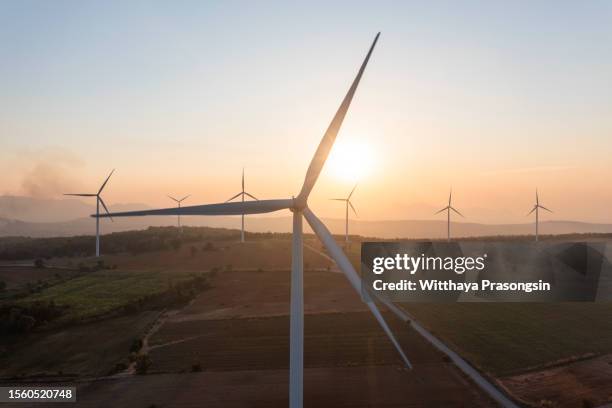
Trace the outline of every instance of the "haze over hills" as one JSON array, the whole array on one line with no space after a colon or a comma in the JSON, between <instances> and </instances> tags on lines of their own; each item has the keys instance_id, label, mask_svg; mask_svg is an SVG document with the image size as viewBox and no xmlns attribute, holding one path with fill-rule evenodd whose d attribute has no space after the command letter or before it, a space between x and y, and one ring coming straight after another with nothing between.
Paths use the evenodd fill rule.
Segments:
<instances>
[{"instance_id":1,"label":"haze over hills","mask_svg":"<svg viewBox=\"0 0 612 408\"><path fill-rule=\"evenodd\" d=\"M94 207L78 200L68 199L40 199L12 196L0 196L0 236L25 236L38 237L84 235L94 234L94 220L88 216L95 211ZM444 238L446 233L446 220L397 220L371 221L352 219L350 223L350 233L364 236L384 238ZM469 222L453 222L451 227L453 236L463 236L527 235L533 233L534 228L533 223L509 224L488 224ZM102 234L107 233L147 228L149 226L176 226L176 217L167 217L149 217L117 218L112 222L106 219L102 223ZM542 221L540 229L542 234L597 233L612 233L612 224L578 222L574 221ZM258 232L289 232L291 228L291 216L269 217L248 216L245 223L247 231ZM218 227L235 229L240 227L239 217L185 217L181 218L184 225ZM344 220L340 218L325 218L325 223L334 234L344 234ZM108 206L111 211L126 211L151 207L146 205L133 203Z\"/></svg>"},{"instance_id":2,"label":"haze over hills","mask_svg":"<svg viewBox=\"0 0 612 408\"><path fill-rule=\"evenodd\" d=\"M27 197L23 196L4 195L0 197L0 219L16 220L34 223L56 223L65 222L87 217L95 211L95 202L94 198L91 199L92 205L88 204L81 200L70 198L60 198L56 199ZM109 205L110 211L126 211L150 208L147 205L138 203L130 203L126 204L119 204Z\"/></svg>"}]
</instances>

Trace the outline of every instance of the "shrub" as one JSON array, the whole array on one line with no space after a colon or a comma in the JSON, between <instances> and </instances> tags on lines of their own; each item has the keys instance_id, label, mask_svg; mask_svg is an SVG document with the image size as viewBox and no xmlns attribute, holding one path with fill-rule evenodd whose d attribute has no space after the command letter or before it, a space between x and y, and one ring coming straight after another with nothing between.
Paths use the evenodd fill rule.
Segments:
<instances>
[{"instance_id":1,"label":"shrub","mask_svg":"<svg viewBox=\"0 0 612 408\"><path fill-rule=\"evenodd\" d=\"M179 250L181 247L182 243L180 239L172 239L170 243L172 248L175 250Z\"/></svg>"},{"instance_id":2,"label":"shrub","mask_svg":"<svg viewBox=\"0 0 612 408\"><path fill-rule=\"evenodd\" d=\"M142 347L143 343L141 338L138 338L134 339L130 347L130 352L138 352Z\"/></svg>"},{"instance_id":3,"label":"shrub","mask_svg":"<svg viewBox=\"0 0 612 408\"><path fill-rule=\"evenodd\" d=\"M111 375L117 373L125 371L128 367L126 363L124 362L118 362L111 371L110 373Z\"/></svg>"},{"instance_id":4,"label":"shrub","mask_svg":"<svg viewBox=\"0 0 612 408\"><path fill-rule=\"evenodd\" d=\"M193 364L191 368L191 371L194 372L201 372L202 370L202 368L201 363L197 362L198 363Z\"/></svg>"},{"instance_id":5,"label":"shrub","mask_svg":"<svg viewBox=\"0 0 612 408\"><path fill-rule=\"evenodd\" d=\"M139 354L136 358L136 366L135 364L136 372L137 374L142 375L146 374L151 365L152 362L148 355L149 354Z\"/></svg>"},{"instance_id":6,"label":"shrub","mask_svg":"<svg viewBox=\"0 0 612 408\"><path fill-rule=\"evenodd\" d=\"M58 307L52 302L36 302L25 305L6 305L0 306L0 333L25 333L30 331L37 326L53 320L62 314L62 309Z\"/></svg>"},{"instance_id":7,"label":"shrub","mask_svg":"<svg viewBox=\"0 0 612 408\"><path fill-rule=\"evenodd\" d=\"M0 291L1 291L5 290L7 285L6 286L6 282L2 281L0 281Z\"/></svg>"},{"instance_id":8,"label":"shrub","mask_svg":"<svg viewBox=\"0 0 612 408\"><path fill-rule=\"evenodd\" d=\"M44 260L41 258L37 258L34 262L34 266L37 268L43 268L45 267Z\"/></svg>"}]
</instances>

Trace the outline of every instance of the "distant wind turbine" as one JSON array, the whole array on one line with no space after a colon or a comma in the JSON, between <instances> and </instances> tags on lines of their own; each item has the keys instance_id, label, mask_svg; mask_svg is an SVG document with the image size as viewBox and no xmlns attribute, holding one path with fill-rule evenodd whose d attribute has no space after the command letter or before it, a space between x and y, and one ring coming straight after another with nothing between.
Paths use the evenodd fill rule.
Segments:
<instances>
[{"instance_id":1,"label":"distant wind turbine","mask_svg":"<svg viewBox=\"0 0 612 408\"><path fill-rule=\"evenodd\" d=\"M177 199L169 195L168 194L168 198L169 198L177 203L178 208L181 208L181 203L191 195L184 196L183 198L179 199ZM178 227L180 231L181 228L181 217L179 213L177 216Z\"/></svg>"},{"instance_id":2,"label":"distant wind turbine","mask_svg":"<svg viewBox=\"0 0 612 408\"><path fill-rule=\"evenodd\" d=\"M350 199L354 192L357 186L357 184L355 184L355 185L349 194L346 198L335 198L330 200L346 202L345 203L345 241L348 246L349 240L349 206L353 211L356 216L358 214L357 213Z\"/></svg>"},{"instance_id":3,"label":"distant wind turbine","mask_svg":"<svg viewBox=\"0 0 612 408\"><path fill-rule=\"evenodd\" d=\"M450 218L451 210L453 211L462 217L464 217L458 210L453 207L451 203L452 199L452 190L451 188L449 195L448 205L437 212L434 214L438 214L444 211L447 211L447 239L450 243L450 223L451 225Z\"/></svg>"},{"instance_id":4,"label":"distant wind turbine","mask_svg":"<svg viewBox=\"0 0 612 408\"><path fill-rule=\"evenodd\" d=\"M252 195L245 191L245 184L244 167L242 170L242 179L241 184L242 188L241 192L240 192L226 201L227 202L229 202L239 197L241 197L241 202L245 202L245 196L247 196L253 199L254 200L258 201L258 199ZM244 214L245 213L241 214L241 243L245 242L244 225Z\"/></svg>"},{"instance_id":5,"label":"distant wind turbine","mask_svg":"<svg viewBox=\"0 0 612 408\"><path fill-rule=\"evenodd\" d=\"M536 188L536 202L534 206L530 212L526 215L528 216L534 212L535 210L535 215L536 219L535 224L535 241L537 242L539 239L539 210L540 208L544 210L552 213L553 212L549 209L539 204L539 200L538 191Z\"/></svg>"},{"instance_id":6,"label":"distant wind turbine","mask_svg":"<svg viewBox=\"0 0 612 408\"><path fill-rule=\"evenodd\" d=\"M96 197L96 257L100 257L100 250L99 217L100 203L103 206L108 216L113 220L101 196L101 193L115 170L113 169L99 189L97 193L67 193L63 195L68 196L91 197Z\"/></svg>"},{"instance_id":7,"label":"distant wind turbine","mask_svg":"<svg viewBox=\"0 0 612 408\"><path fill-rule=\"evenodd\" d=\"M323 137L308 168L301 190L296 198L239 202L234 202L173 208L115 213L112 216L180 215L231 215L267 213L287 209L293 213L290 319L290 342L289 403L290 408L301 408L303 404L303 351L304 329L303 264L303 239L302 216L306 219L312 229L322 242L331 256L357 293L362 293L361 280L351 263L326 227L308 207L307 200L317 180L336 138L372 52L379 37L378 32L353 82ZM374 301L370 299L365 302L397 350L407 367L412 367L403 350L384 319Z\"/></svg>"}]
</instances>

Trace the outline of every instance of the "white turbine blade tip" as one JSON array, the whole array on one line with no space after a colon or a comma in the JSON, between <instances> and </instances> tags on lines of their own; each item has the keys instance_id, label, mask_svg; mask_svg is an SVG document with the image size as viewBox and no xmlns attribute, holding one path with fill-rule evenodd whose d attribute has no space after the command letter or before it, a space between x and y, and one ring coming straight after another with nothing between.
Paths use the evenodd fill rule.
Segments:
<instances>
[{"instance_id":1,"label":"white turbine blade tip","mask_svg":"<svg viewBox=\"0 0 612 408\"><path fill-rule=\"evenodd\" d=\"M301 190L297 198L298 202L306 203L307 199L315 184L322 169L333 146L344 119L347 113L354 95L379 37L380 33L378 33L375 38L353 82L320 142L308 168Z\"/></svg>"},{"instance_id":2,"label":"white turbine blade tip","mask_svg":"<svg viewBox=\"0 0 612 408\"><path fill-rule=\"evenodd\" d=\"M413 367L411 363L405 354L401 346L382 315L380 311L374 302L367 302L368 306L378 322L385 332L400 355L407 368L412 369Z\"/></svg>"},{"instance_id":3,"label":"white turbine blade tip","mask_svg":"<svg viewBox=\"0 0 612 408\"><path fill-rule=\"evenodd\" d=\"M465 218L463 214L462 214L457 210L453 207L450 207L450 209L454 211L456 213L462 217L464 217Z\"/></svg>"},{"instance_id":4,"label":"white turbine blade tip","mask_svg":"<svg viewBox=\"0 0 612 408\"><path fill-rule=\"evenodd\" d=\"M243 193L241 192L233 196L227 200L225 201L228 202L229 202L242 195Z\"/></svg>"},{"instance_id":5,"label":"white turbine blade tip","mask_svg":"<svg viewBox=\"0 0 612 408\"><path fill-rule=\"evenodd\" d=\"M108 176L100 188L98 192L98 194L100 194L108 182L110 178L113 174L115 170L116 169L113 169Z\"/></svg>"},{"instance_id":6,"label":"white turbine blade tip","mask_svg":"<svg viewBox=\"0 0 612 408\"><path fill-rule=\"evenodd\" d=\"M360 293L361 289L361 280L351 263L342 250L338 245L325 225L306 207L303 212L304 216L312 229L322 242L336 263L356 292ZM397 350L408 367L412 368L411 364L404 353L399 343L396 339L377 307L373 302L367 302L368 306L376 319L379 323Z\"/></svg>"}]
</instances>

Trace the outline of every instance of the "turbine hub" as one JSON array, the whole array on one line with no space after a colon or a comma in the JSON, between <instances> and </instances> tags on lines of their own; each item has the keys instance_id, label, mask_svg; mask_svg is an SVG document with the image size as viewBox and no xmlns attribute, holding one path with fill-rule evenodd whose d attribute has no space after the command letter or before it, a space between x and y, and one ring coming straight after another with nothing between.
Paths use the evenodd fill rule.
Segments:
<instances>
[{"instance_id":1,"label":"turbine hub","mask_svg":"<svg viewBox=\"0 0 612 408\"><path fill-rule=\"evenodd\" d=\"M298 197L297 200L295 196L292 196L292 204L290 208L289 208L291 212L301 212L307 207L307 203L306 200L303 200Z\"/></svg>"}]
</instances>

